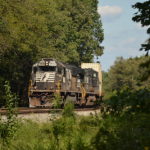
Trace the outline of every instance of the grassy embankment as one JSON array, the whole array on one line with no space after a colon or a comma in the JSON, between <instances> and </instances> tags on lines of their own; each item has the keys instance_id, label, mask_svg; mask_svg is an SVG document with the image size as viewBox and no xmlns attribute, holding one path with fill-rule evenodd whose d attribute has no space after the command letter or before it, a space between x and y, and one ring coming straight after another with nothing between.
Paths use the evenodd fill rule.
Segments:
<instances>
[{"instance_id":1,"label":"grassy embankment","mask_svg":"<svg viewBox=\"0 0 150 150\"><path fill-rule=\"evenodd\" d=\"M86 117L82 117L76 116L73 112L73 107L69 104L65 109L63 113L61 118L56 120L50 121L46 123L37 123L29 121L21 122L18 123L17 131L15 132L14 136L10 139L6 141L1 138L0 143L0 149L9 150L85 150L128 150L142 150L149 146L150 132L150 124L149 115L145 113L134 113L126 115L118 116L113 115L104 113L105 114L97 114Z\"/></svg>"}]
</instances>

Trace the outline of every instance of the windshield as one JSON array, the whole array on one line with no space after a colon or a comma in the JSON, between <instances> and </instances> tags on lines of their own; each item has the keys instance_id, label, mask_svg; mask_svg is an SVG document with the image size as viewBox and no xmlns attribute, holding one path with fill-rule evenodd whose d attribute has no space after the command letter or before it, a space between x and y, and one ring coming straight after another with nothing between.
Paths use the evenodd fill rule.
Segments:
<instances>
[{"instance_id":1,"label":"windshield","mask_svg":"<svg viewBox=\"0 0 150 150\"><path fill-rule=\"evenodd\" d=\"M52 72L56 71L56 67L54 66L39 66L39 71Z\"/></svg>"}]
</instances>

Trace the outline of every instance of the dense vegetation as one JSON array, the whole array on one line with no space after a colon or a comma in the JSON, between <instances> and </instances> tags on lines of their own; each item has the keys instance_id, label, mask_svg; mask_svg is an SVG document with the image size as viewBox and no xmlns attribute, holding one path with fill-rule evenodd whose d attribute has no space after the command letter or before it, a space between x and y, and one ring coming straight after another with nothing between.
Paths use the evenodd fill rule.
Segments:
<instances>
[{"instance_id":1,"label":"dense vegetation","mask_svg":"<svg viewBox=\"0 0 150 150\"><path fill-rule=\"evenodd\" d=\"M104 101L102 105L104 109L102 109L103 113L108 111L109 115L106 118L109 116L113 120L111 126L110 124L112 130L114 123L117 127L117 133L113 133L113 138L116 137L116 139L113 143L109 149L118 149L115 142L118 141L117 146L122 143L121 149L138 149L140 150L145 149L149 149L150 145L150 135L144 132L149 132L150 128L148 127L150 122L149 123L150 109L150 74L149 70L150 64L150 56L144 57L138 57L134 58L124 59L121 57L116 60L114 64L109 70L108 72L103 72L103 77ZM145 136L148 140L145 144L143 140L142 142L145 146L142 148L139 144L140 138L145 139L146 142ZM120 127L115 124L115 121L119 119ZM109 120L105 119L106 123ZM119 132L119 138L118 136L118 130ZM108 146L111 142L108 142ZM108 148L103 148L106 149Z\"/></svg>"},{"instance_id":2,"label":"dense vegetation","mask_svg":"<svg viewBox=\"0 0 150 150\"><path fill-rule=\"evenodd\" d=\"M149 111L150 103L150 79L149 68L145 67L145 62L149 61L150 57L148 55L147 57L143 56L144 57L134 58L125 59L121 58L118 58L115 63L110 69L108 72L104 72L103 74L104 84L103 82L104 88L104 98L106 103L111 106L111 110L115 112L123 111L125 108L126 112L128 107L128 111L131 110L137 111L148 112Z\"/></svg>"},{"instance_id":3,"label":"dense vegetation","mask_svg":"<svg viewBox=\"0 0 150 150\"><path fill-rule=\"evenodd\" d=\"M14 138L14 143L10 146L15 149L25 149L23 150L30 149L38 149L43 150L41 149L58 150L60 149L65 150L121 150L119 149L125 150L129 149L130 150L136 149L137 150L141 150L145 148L145 147L149 147L149 141L150 137L149 134L150 130L149 129L150 121L147 119L149 115L143 114L138 115L130 117L125 119L117 117L117 118L104 117L100 118L99 116L94 116L81 118L77 119L71 118L61 118L60 120L54 121L51 125L51 123L43 125L30 124L25 124L21 127L20 131L16 134L17 138ZM37 126L37 130L32 131L31 129L36 129L32 126ZM25 135L31 135L30 139L27 137ZM26 126L27 130L24 129ZM128 124L130 120L130 125ZM25 144L28 143L28 145Z\"/></svg>"},{"instance_id":4,"label":"dense vegetation","mask_svg":"<svg viewBox=\"0 0 150 150\"><path fill-rule=\"evenodd\" d=\"M107 95L109 94L101 104L101 113L93 115L86 117L82 117L76 116L73 112L73 105L69 101L66 105L61 117L55 120L55 115L49 122L45 123L36 123L28 120L23 122L17 120L12 116L15 116L15 112L11 111L13 106L11 102L15 102L15 97L11 94L10 90L9 85L6 84L6 95L8 103L7 107L9 108L10 112L8 115L8 120L5 124L0 120L0 137L1 135L0 144L0 149L5 150L27 150L25 149L34 150L102 150L127 150L125 149L134 150L132 149L141 150L147 150L150 146L150 122L149 117L150 113L149 110L150 104L149 77L143 78L147 71L146 67L144 71L142 64L146 61L144 56L140 58L132 58L128 59L118 58L115 63L111 68L107 74L105 71L105 77L104 78L106 83L110 83L108 89L105 85L105 90ZM139 72L142 66L142 72ZM8 101L10 97L11 101ZM131 75L131 77L127 76ZM115 78L111 77L115 76Z\"/></svg>"},{"instance_id":5,"label":"dense vegetation","mask_svg":"<svg viewBox=\"0 0 150 150\"><path fill-rule=\"evenodd\" d=\"M103 86L104 84L104 91L111 93L111 92L115 91L119 91L123 89L127 88L131 90L135 90L147 88L147 90L150 86L149 66L145 67L145 62L149 61L150 59L150 58L148 55L147 57L143 56L142 57L138 57L134 58L125 59L121 57L118 57L115 62L113 66L112 65L108 72L103 72L104 76L104 81ZM107 93L106 95L108 95Z\"/></svg>"},{"instance_id":6,"label":"dense vegetation","mask_svg":"<svg viewBox=\"0 0 150 150\"><path fill-rule=\"evenodd\" d=\"M143 3L139 2L132 6L133 8L138 9L138 12L136 12L134 17L133 18L132 17L133 21L141 23L141 24L143 27L147 27L147 34L150 35L150 0L148 0L144 2ZM150 36L145 42L145 43L141 45L141 50L145 50L147 52L147 56L148 55L150 48Z\"/></svg>"},{"instance_id":7,"label":"dense vegetation","mask_svg":"<svg viewBox=\"0 0 150 150\"><path fill-rule=\"evenodd\" d=\"M150 98L150 56L146 56L128 59L118 58L109 71L103 73L103 78L104 100L101 104L101 113L85 117L76 116L73 111L73 105L68 102L63 111L62 116L58 119L53 119L46 123L37 123L27 120L23 122L17 119L14 107L17 99L15 93L21 97L24 97L27 89L28 81L32 64L41 57L54 57L66 62L78 64L82 61L87 62L92 61L94 55L102 55L102 49L99 45L103 39L103 34L100 21L97 12L97 0L59 0L55 1L51 0L26 0L22 1L16 0L0 0L0 77L0 103L2 104L5 99L8 110L7 120L0 119L0 149L5 150L94 150L149 150L150 148ZM133 20L142 23L143 27L149 25L149 8L149 1L138 3L133 7L139 9L139 14L136 14ZM149 52L149 41L141 47ZM60 98L56 96L56 109ZM10 84L4 80L10 81Z\"/></svg>"},{"instance_id":8,"label":"dense vegetation","mask_svg":"<svg viewBox=\"0 0 150 150\"><path fill-rule=\"evenodd\" d=\"M97 11L98 0L57 0L58 1L50 0L25 0L21 1L17 0L0 0L0 97L0 103L2 103L4 90L3 86L6 79L11 83L12 91L19 95L20 99L24 101L25 97L27 96L27 92L28 82L30 77L31 67L33 63L40 59L44 57L51 57L56 58L60 61L71 63L78 65L82 62L92 62L94 57L102 55L104 49L100 45L103 40L103 32L100 17Z\"/></svg>"},{"instance_id":9,"label":"dense vegetation","mask_svg":"<svg viewBox=\"0 0 150 150\"><path fill-rule=\"evenodd\" d=\"M149 125L150 127L150 120L148 119L149 115L144 113L133 113L126 115L118 116L110 114L105 113L92 115L88 117L81 117L77 116L73 113L73 109L72 105L68 103L63 112L62 117L56 120L51 121L44 123L38 123L30 121L18 122L18 130L15 132L13 137L7 137L7 140L3 139L6 137L1 138L0 143L0 149L5 150L27 150L25 149L32 150L121 150L127 150L127 149L131 150L135 149L136 150L142 150L150 146L149 143L150 136L149 134L150 130ZM0 135L2 131L0 128Z\"/></svg>"}]
</instances>

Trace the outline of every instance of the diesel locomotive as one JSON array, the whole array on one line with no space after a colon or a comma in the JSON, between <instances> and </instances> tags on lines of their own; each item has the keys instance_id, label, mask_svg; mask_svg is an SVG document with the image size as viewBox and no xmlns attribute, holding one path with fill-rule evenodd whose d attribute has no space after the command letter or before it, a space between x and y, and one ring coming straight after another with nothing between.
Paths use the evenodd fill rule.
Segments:
<instances>
[{"instance_id":1,"label":"diesel locomotive","mask_svg":"<svg viewBox=\"0 0 150 150\"><path fill-rule=\"evenodd\" d=\"M28 91L29 101L29 107L53 107L53 104L55 97L56 94L60 96L61 100L61 105L63 106L67 100L71 100L75 105L84 107L85 106L94 106L99 103L102 97L102 80L101 67L99 63L82 63L80 67L60 62L52 58L44 58L32 66L32 69L31 78Z\"/></svg>"}]
</instances>

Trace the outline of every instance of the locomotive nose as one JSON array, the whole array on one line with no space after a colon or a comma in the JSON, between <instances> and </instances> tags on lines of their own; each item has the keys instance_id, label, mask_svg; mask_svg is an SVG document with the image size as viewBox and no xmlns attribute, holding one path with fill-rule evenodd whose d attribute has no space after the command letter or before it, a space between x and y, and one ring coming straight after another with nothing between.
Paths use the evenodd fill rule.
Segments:
<instances>
[{"instance_id":1,"label":"locomotive nose","mask_svg":"<svg viewBox=\"0 0 150 150\"><path fill-rule=\"evenodd\" d=\"M57 73L53 72L46 72L42 74L41 74L39 79L38 77L38 80L36 82L37 89L42 90L50 90L54 89L55 84L54 86L55 80L55 74Z\"/></svg>"}]
</instances>

